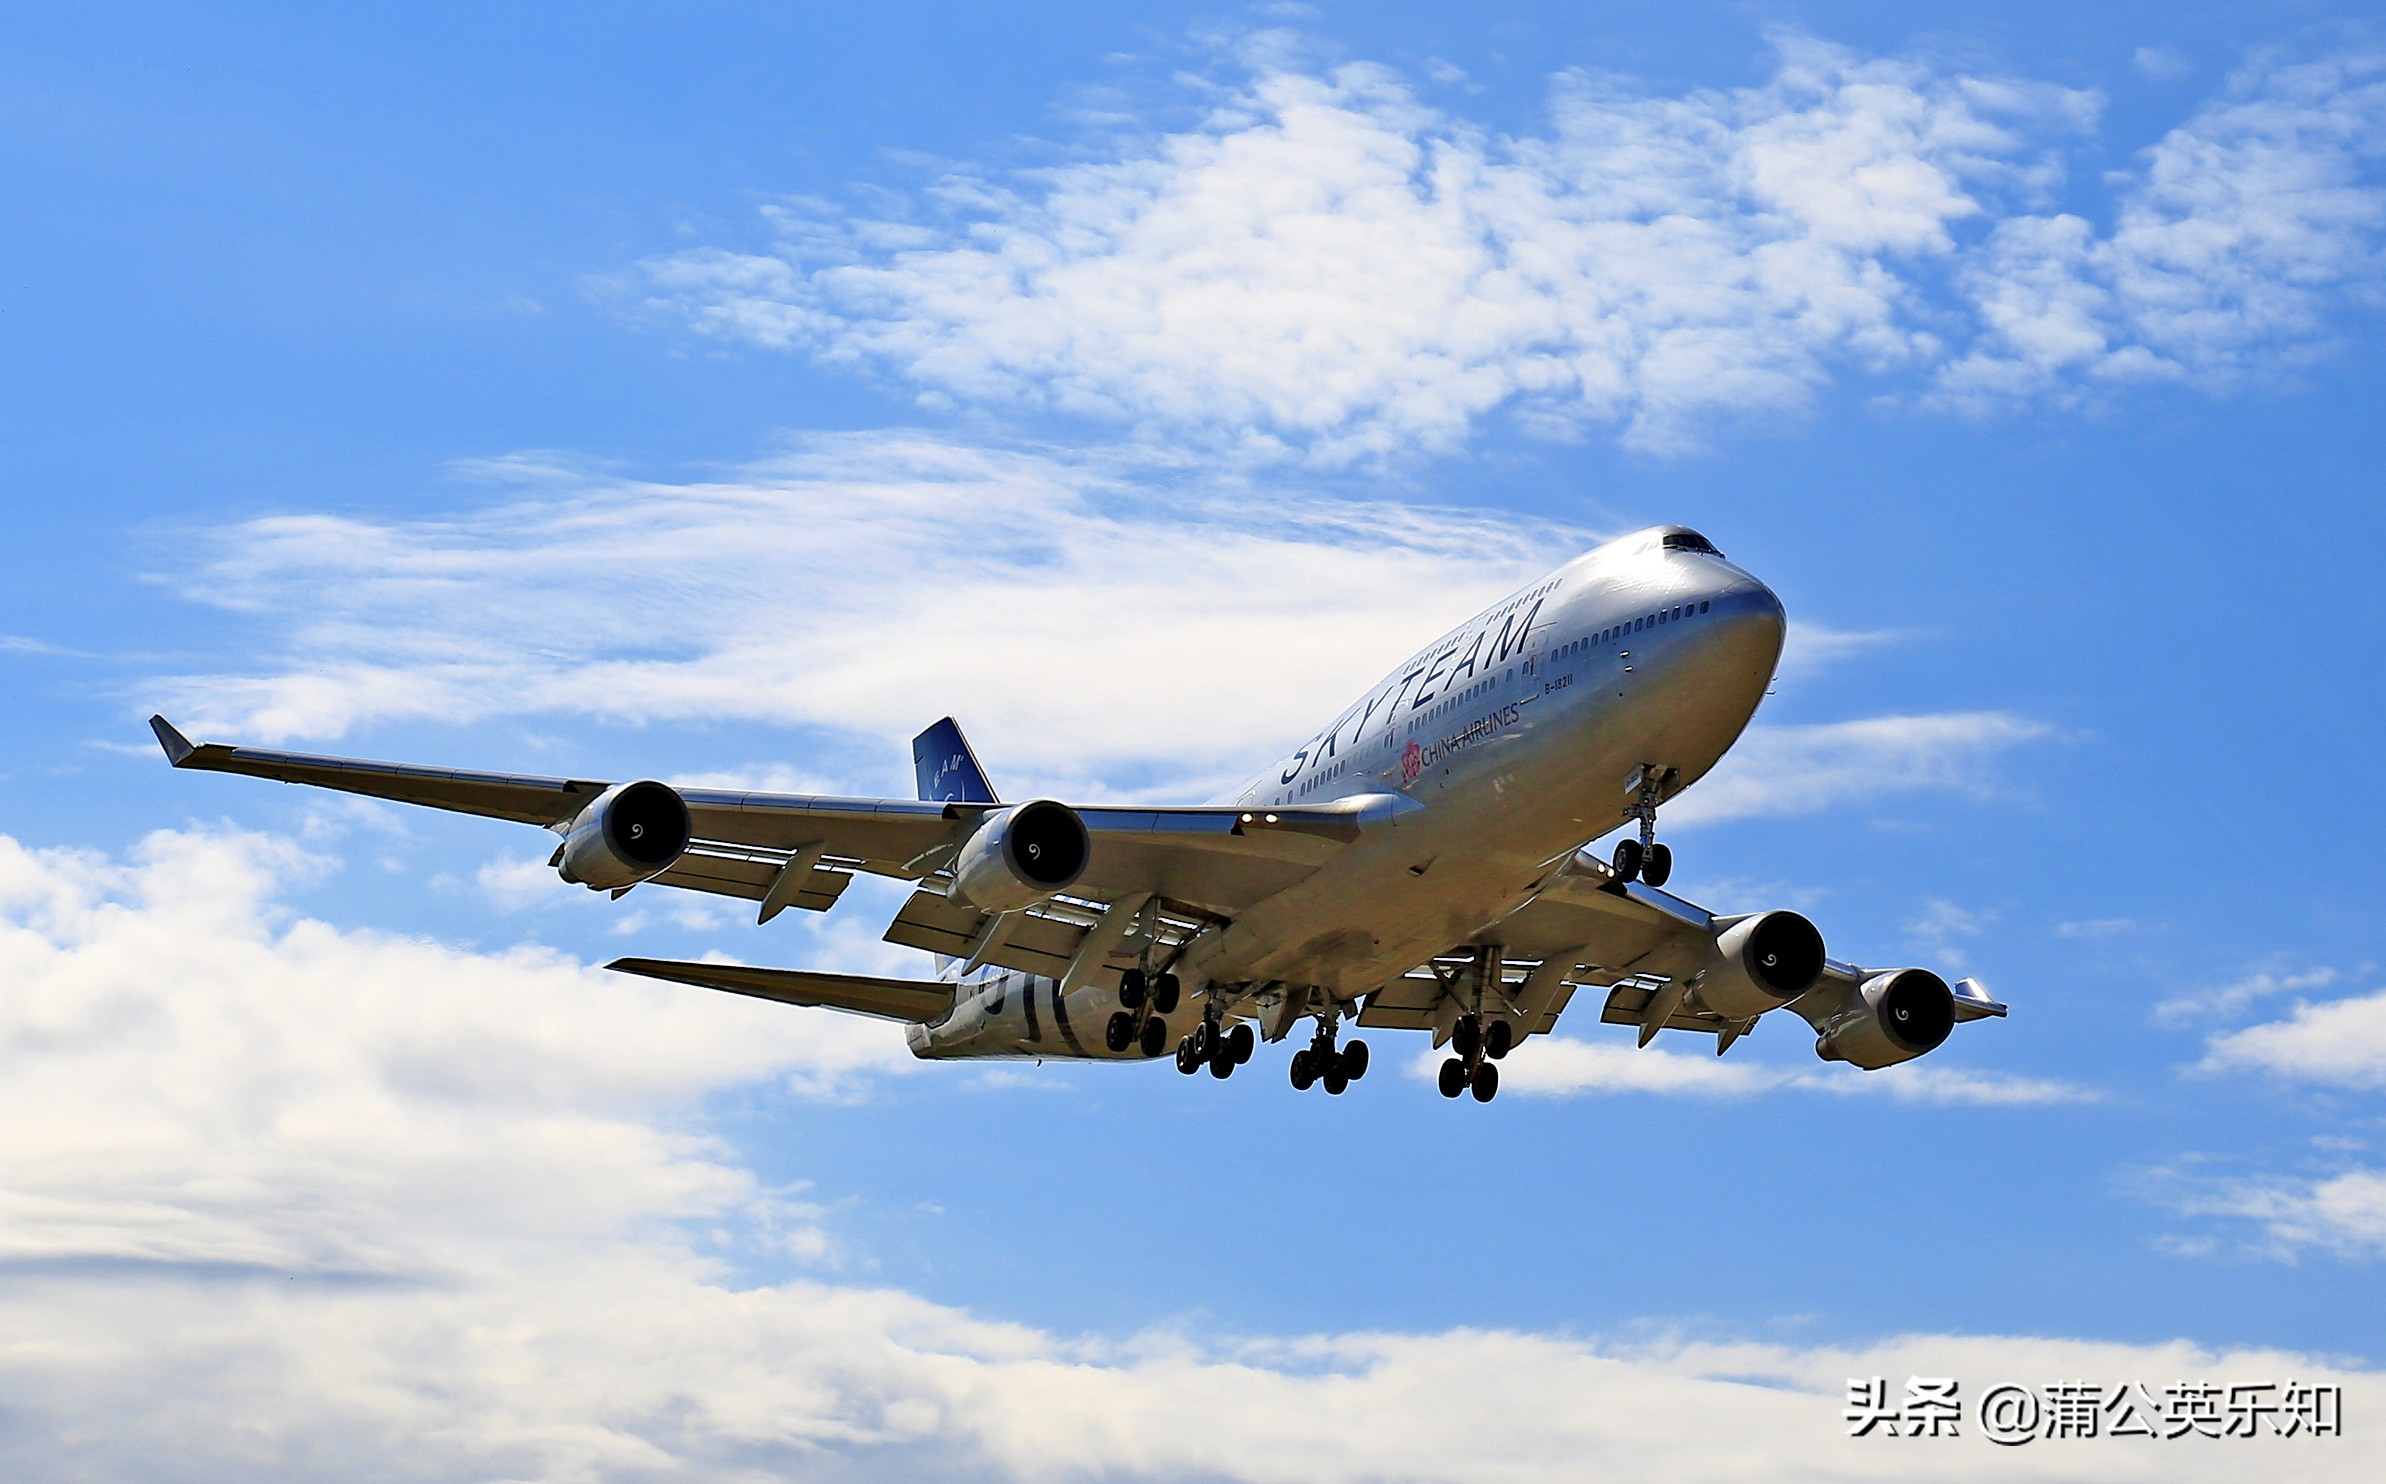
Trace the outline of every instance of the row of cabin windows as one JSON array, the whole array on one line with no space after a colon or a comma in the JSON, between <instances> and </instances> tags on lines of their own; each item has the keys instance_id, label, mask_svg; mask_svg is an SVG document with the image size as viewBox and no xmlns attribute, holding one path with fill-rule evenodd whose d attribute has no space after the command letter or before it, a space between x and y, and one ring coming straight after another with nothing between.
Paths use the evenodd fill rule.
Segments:
<instances>
[{"instance_id":1,"label":"row of cabin windows","mask_svg":"<svg viewBox=\"0 0 2386 1484\"><path fill-rule=\"evenodd\" d=\"M1303 795L1342 775L1347 766L1347 761L1339 761L1318 772L1294 790L1295 796Z\"/></svg>"},{"instance_id":2,"label":"row of cabin windows","mask_svg":"<svg viewBox=\"0 0 2386 1484\"><path fill-rule=\"evenodd\" d=\"M1471 699L1484 693L1497 683L1495 679L1487 677L1462 691L1450 694L1431 706L1421 715L1410 721L1408 730L1412 732L1429 722Z\"/></svg>"},{"instance_id":3,"label":"row of cabin windows","mask_svg":"<svg viewBox=\"0 0 2386 1484\"><path fill-rule=\"evenodd\" d=\"M1681 605L1604 629L1593 635L1561 645L1552 657L1561 659L1586 650L1594 644L1611 642L1625 634L1707 612L1711 604L1711 599L1692 605Z\"/></svg>"}]
</instances>

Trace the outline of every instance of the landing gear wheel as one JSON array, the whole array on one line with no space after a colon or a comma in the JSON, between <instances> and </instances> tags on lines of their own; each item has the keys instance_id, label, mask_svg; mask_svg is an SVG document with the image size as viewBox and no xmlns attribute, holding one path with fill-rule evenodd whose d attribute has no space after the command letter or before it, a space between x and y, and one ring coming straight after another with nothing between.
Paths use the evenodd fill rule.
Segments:
<instances>
[{"instance_id":1,"label":"landing gear wheel","mask_svg":"<svg viewBox=\"0 0 2386 1484\"><path fill-rule=\"evenodd\" d=\"M1454 1027L1451 1043L1452 1048L1457 1057L1469 1062L1474 1060L1481 1046L1482 1027L1478 1017L1470 1015L1459 1019Z\"/></svg>"},{"instance_id":2,"label":"landing gear wheel","mask_svg":"<svg viewBox=\"0 0 2386 1484\"><path fill-rule=\"evenodd\" d=\"M1670 877L1672 855L1669 847L1662 843L1653 843L1647 848L1646 857L1641 872L1641 880L1653 887L1662 887Z\"/></svg>"},{"instance_id":3,"label":"landing gear wheel","mask_svg":"<svg viewBox=\"0 0 2386 1484\"><path fill-rule=\"evenodd\" d=\"M1127 1010L1133 1010L1141 1007L1145 1000L1146 984L1145 976L1139 968L1129 968L1123 972L1118 997L1120 1005Z\"/></svg>"},{"instance_id":4,"label":"landing gear wheel","mask_svg":"<svg viewBox=\"0 0 2386 1484\"><path fill-rule=\"evenodd\" d=\"M1229 1049L1233 1064L1238 1065L1248 1063L1254 1053L1256 1040L1255 1033L1248 1023L1236 1025L1225 1037L1225 1043Z\"/></svg>"},{"instance_id":5,"label":"landing gear wheel","mask_svg":"<svg viewBox=\"0 0 2386 1484\"><path fill-rule=\"evenodd\" d=\"M1338 1062L1324 1074L1321 1080L1325 1090L1329 1095L1339 1096L1347 1089L1348 1079Z\"/></svg>"},{"instance_id":6,"label":"landing gear wheel","mask_svg":"<svg viewBox=\"0 0 2386 1484\"><path fill-rule=\"evenodd\" d=\"M1177 1006L1181 987L1176 976L1163 973L1152 983L1150 999L1152 1008L1161 1015L1172 1014Z\"/></svg>"},{"instance_id":7,"label":"landing gear wheel","mask_svg":"<svg viewBox=\"0 0 2386 1484\"><path fill-rule=\"evenodd\" d=\"M1494 1060L1502 1059L1513 1046L1513 1028L1507 1020L1501 1019L1493 1022L1485 1031L1483 1049L1486 1056Z\"/></svg>"},{"instance_id":8,"label":"landing gear wheel","mask_svg":"<svg viewBox=\"0 0 2386 1484\"><path fill-rule=\"evenodd\" d=\"M1356 1082L1363 1077L1367 1068L1369 1056L1367 1043L1355 1039L1344 1047L1341 1054L1343 1071L1349 1081Z\"/></svg>"},{"instance_id":9,"label":"landing gear wheel","mask_svg":"<svg viewBox=\"0 0 2386 1484\"><path fill-rule=\"evenodd\" d=\"M1476 1067L1471 1083L1473 1095L1479 1103L1489 1103L1497 1093L1499 1077L1496 1065L1486 1063Z\"/></svg>"},{"instance_id":10,"label":"landing gear wheel","mask_svg":"<svg viewBox=\"0 0 2386 1484\"><path fill-rule=\"evenodd\" d=\"M1638 839L1626 838L1618 842L1611 858L1612 867L1618 882L1630 882L1640 876L1643 864L1643 849Z\"/></svg>"},{"instance_id":11,"label":"landing gear wheel","mask_svg":"<svg viewBox=\"0 0 2386 1484\"><path fill-rule=\"evenodd\" d=\"M1231 1075L1237 1064L1232 1055L1231 1041L1221 1038L1214 1044L1208 1059L1209 1070L1214 1078L1222 1081Z\"/></svg>"},{"instance_id":12,"label":"landing gear wheel","mask_svg":"<svg viewBox=\"0 0 2386 1484\"><path fill-rule=\"evenodd\" d=\"M1180 1042L1175 1055L1176 1066L1180 1073L1190 1076L1198 1071L1202 1063L1202 1059L1194 1053L1195 1037L1188 1036Z\"/></svg>"},{"instance_id":13,"label":"landing gear wheel","mask_svg":"<svg viewBox=\"0 0 2386 1484\"><path fill-rule=\"evenodd\" d=\"M1114 1054L1124 1053L1135 1042L1136 1032L1133 1016L1127 1010L1120 1010L1113 1013L1108 1019L1105 1026L1104 1041L1108 1050Z\"/></svg>"},{"instance_id":14,"label":"landing gear wheel","mask_svg":"<svg viewBox=\"0 0 2386 1484\"><path fill-rule=\"evenodd\" d=\"M1444 1062L1439 1072L1438 1085L1441 1094L1446 1098L1456 1099L1465 1090L1468 1080L1466 1062L1452 1057Z\"/></svg>"},{"instance_id":15,"label":"landing gear wheel","mask_svg":"<svg viewBox=\"0 0 2386 1484\"><path fill-rule=\"evenodd\" d=\"M1311 1054L1307 1049L1295 1051L1290 1064L1290 1084L1297 1090L1305 1090L1315 1082L1316 1075Z\"/></svg>"},{"instance_id":16,"label":"landing gear wheel","mask_svg":"<svg viewBox=\"0 0 2386 1484\"><path fill-rule=\"evenodd\" d=\"M1145 1020L1140 1036L1140 1048L1144 1056L1154 1058L1160 1056L1166 1048L1167 1028L1163 1020L1155 1015Z\"/></svg>"}]
</instances>

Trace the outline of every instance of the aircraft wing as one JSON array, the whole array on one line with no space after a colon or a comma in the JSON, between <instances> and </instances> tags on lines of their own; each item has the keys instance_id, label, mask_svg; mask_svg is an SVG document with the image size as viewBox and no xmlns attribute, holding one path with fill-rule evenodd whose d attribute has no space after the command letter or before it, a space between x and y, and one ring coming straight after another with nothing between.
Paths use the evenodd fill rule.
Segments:
<instances>
[{"instance_id":1,"label":"aircraft wing","mask_svg":"<svg viewBox=\"0 0 2386 1484\"><path fill-rule=\"evenodd\" d=\"M797 1005L828 1007L900 1022L923 1023L939 1020L952 1008L953 988L950 984L820 972L624 957L605 966L612 970Z\"/></svg>"},{"instance_id":2,"label":"aircraft wing","mask_svg":"<svg viewBox=\"0 0 2386 1484\"><path fill-rule=\"evenodd\" d=\"M1606 862L1584 850L1562 864L1526 904L1477 937L1502 943L1506 959L1540 962L1505 991L1527 1034L1550 1032L1578 985L1603 989L1602 1022L1716 1034L1725 1047L1752 1023L1681 1008L1681 994L1668 992L1710 962L1713 940L1724 923L1702 906L1642 882L1620 882ZM1439 977L1429 968L1388 985L1369 997L1359 1023L1399 1028L1436 1028L1444 996ZM1875 971L1828 959L1820 983L1788 1007L1817 1027L1839 1012L1848 997ZM1952 986L1958 1022L2008 1014L1977 980L1963 979Z\"/></svg>"},{"instance_id":3,"label":"aircraft wing","mask_svg":"<svg viewBox=\"0 0 2386 1484\"><path fill-rule=\"evenodd\" d=\"M1179 939L1206 918L1230 918L1304 878L1359 836L1418 806L1390 796L1347 798L1313 808L1249 811L1219 806L1078 809L1093 844L1086 872L1061 901L1019 913L993 933L993 919L945 893L949 864L990 803L878 799L681 788L691 816L692 844L654 883L759 901L764 921L788 905L825 911L859 870L921 885L887 934L889 941L1055 976L1079 965L1077 950L1111 905L1164 904ZM150 722L171 763L179 768L240 774L563 830L611 781L481 772L212 744L194 745L161 716ZM1128 923L1114 920L1103 930L1115 940Z\"/></svg>"}]
</instances>

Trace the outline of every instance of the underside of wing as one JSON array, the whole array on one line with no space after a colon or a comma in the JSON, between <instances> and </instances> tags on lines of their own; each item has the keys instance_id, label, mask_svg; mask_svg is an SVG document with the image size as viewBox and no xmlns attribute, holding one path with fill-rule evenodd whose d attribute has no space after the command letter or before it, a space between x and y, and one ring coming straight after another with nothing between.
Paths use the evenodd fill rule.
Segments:
<instances>
[{"instance_id":1,"label":"underside of wing","mask_svg":"<svg viewBox=\"0 0 2386 1484\"><path fill-rule=\"evenodd\" d=\"M832 1008L901 1022L924 1023L940 1020L951 1008L954 994L949 984L819 972L626 957L606 965L616 971L803 1006Z\"/></svg>"}]
</instances>

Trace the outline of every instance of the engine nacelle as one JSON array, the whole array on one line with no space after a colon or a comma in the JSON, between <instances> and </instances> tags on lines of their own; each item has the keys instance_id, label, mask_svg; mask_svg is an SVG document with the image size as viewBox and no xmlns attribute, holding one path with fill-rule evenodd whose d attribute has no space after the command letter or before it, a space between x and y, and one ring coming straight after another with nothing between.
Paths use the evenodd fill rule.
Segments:
<instances>
[{"instance_id":1,"label":"engine nacelle","mask_svg":"<svg viewBox=\"0 0 2386 1484\"><path fill-rule=\"evenodd\" d=\"M1727 1019L1744 1020L1771 1011L1806 993L1821 978L1826 958L1824 940L1811 922L1796 912L1777 910L1735 919L1715 938L1717 962L1709 967L1695 992L1699 1006Z\"/></svg>"},{"instance_id":2,"label":"engine nacelle","mask_svg":"<svg viewBox=\"0 0 2386 1484\"><path fill-rule=\"evenodd\" d=\"M1047 799L1002 808L988 814L962 847L954 865L955 893L985 913L1012 911L1045 900L1075 883L1084 873L1090 854L1090 837L1081 818L1069 807Z\"/></svg>"},{"instance_id":3,"label":"engine nacelle","mask_svg":"<svg viewBox=\"0 0 2386 1484\"><path fill-rule=\"evenodd\" d=\"M691 815L683 798L668 785L649 780L613 785L591 801L572 822L556 863L562 879L598 890L623 890L667 870L685 852L691 837Z\"/></svg>"},{"instance_id":4,"label":"engine nacelle","mask_svg":"<svg viewBox=\"0 0 2386 1484\"><path fill-rule=\"evenodd\" d=\"M1941 977L1925 969L1909 968L1878 973L1864 982L1843 1010L1817 1035L1816 1054L1826 1060L1844 1060L1869 1071L1905 1062L1933 1050L1946 1040L1954 1025L1955 1003L1951 989Z\"/></svg>"}]
</instances>

